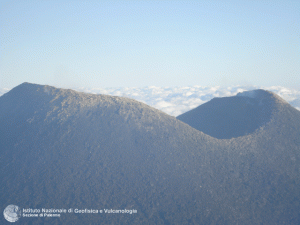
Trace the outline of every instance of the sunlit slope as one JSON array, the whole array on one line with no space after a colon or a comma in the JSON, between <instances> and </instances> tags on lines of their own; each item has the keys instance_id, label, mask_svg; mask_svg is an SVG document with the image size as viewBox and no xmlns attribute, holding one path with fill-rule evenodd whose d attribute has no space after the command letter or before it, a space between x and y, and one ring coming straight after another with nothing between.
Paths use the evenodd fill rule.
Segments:
<instances>
[{"instance_id":1,"label":"sunlit slope","mask_svg":"<svg viewBox=\"0 0 300 225\"><path fill-rule=\"evenodd\" d=\"M283 224L296 224L300 223L299 208L299 158L299 138L300 116L298 111L286 104L274 101L274 105L278 104L263 128L259 129L247 136L229 140L220 140L208 136L171 116L131 99L101 95L88 94L46 86L24 83L0 97L0 159L1 189L0 200L2 209L12 203L24 208L61 208L136 209L139 213L132 215L113 215L103 214L89 215L68 214L58 218L21 218L23 224L59 223L68 224L229 224Z\"/></svg>"}]
</instances>

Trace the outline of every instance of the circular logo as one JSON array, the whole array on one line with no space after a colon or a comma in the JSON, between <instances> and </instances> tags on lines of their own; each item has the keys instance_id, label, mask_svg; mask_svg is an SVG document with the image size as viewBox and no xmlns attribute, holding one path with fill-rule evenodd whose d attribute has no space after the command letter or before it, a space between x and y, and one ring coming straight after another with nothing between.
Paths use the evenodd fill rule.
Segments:
<instances>
[{"instance_id":1,"label":"circular logo","mask_svg":"<svg viewBox=\"0 0 300 225\"><path fill-rule=\"evenodd\" d=\"M12 222L16 222L21 216L21 211L18 206L14 205L8 205L4 210L3 215L4 213L4 217L7 221Z\"/></svg>"}]
</instances>

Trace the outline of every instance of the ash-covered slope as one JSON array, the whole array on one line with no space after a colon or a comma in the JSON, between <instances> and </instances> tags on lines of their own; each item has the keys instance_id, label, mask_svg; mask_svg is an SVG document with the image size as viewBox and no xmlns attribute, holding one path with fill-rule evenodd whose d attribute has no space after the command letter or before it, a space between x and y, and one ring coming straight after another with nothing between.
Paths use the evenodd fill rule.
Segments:
<instances>
[{"instance_id":1,"label":"ash-covered slope","mask_svg":"<svg viewBox=\"0 0 300 225\"><path fill-rule=\"evenodd\" d=\"M135 209L139 212L135 214L62 214L60 218L20 218L22 224L251 224L299 224L300 220L299 166L300 154L300 117L299 112L279 99L274 99L273 108L270 119L259 129L249 135L229 140L218 140L207 135L174 118L137 101L125 98L87 94L46 86L24 83L0 97L0 166L1 184L0 200L2 211L8 204L15 204L22 208ZM6 221L1 217L1 225Z\"/></svg>"}]
</instances>

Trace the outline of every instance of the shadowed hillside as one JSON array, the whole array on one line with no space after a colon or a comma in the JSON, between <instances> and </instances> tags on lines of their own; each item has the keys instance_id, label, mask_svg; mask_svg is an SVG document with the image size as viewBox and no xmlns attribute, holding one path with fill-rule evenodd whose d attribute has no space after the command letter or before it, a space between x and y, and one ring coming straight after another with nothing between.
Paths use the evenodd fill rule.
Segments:
<instances>
[{"instance_id":1,"label":"shadowed hillside","mask_svg":"<svg viewBox=\"0 0 300 225\"><path fill-rule=\"evenodd\" d=\"M260 109L260 102L246 96L240 96L236 104L248 105L241 100L252 102L264 118L258 121L259 129L254 126L249 135L228 140L221 140L211 137L164 113L131 99L101 95L88 94L46 86L24 83L0 97L0 158L1 190L0 199L2 210L9 204L14 204L24 208L137 209L137 214L64 214L59 218L20 218L21 224L257 224L299 224L300 196L299 190L300 128L300 112L290 106L275 96L271 101L266 100L261 102L270 106L270 110ZM1 225L6 221L1 217ZM232 107L239 108L230 102Z\"/></svg>"},{"instance_id":2,"label":"shadowed hillside","mask_svg":"<svg viewBox=\"0 0 300 225\"><path fill-rule=\"evenodd\" d=\"M274 110L275 99L274 94L263 90L254 90L236 94L238 96L219 98L215 98L208 102L200 106L177 117L178 119L203 132L213 137L221 139L229 139L233 137L237 137L252 133L257 129L270 121L272 110Z\"/></svg>"}]
</instances>

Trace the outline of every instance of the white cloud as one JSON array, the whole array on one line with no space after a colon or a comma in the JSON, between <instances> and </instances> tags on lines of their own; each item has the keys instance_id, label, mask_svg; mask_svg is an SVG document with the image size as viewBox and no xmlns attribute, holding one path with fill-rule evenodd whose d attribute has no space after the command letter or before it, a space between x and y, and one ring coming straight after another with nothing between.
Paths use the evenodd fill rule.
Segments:
<instances>
[{"instance_id":1,"label":"white cloud","mask_svg":"<svg viewBox=\"0 0 300 225\"><path fill-rule=\"evenodd\" d=\"M260 88L272 91L274 92L290 103L295 107L300 108L300 94L300 90L294 90L283 87L277 86L266 87L250 86L238 86L222 87L218 86L214 87L205 87L194 85L196 86L184 87L160 87L152 86L141 88L117 88L97 89L99 94L107 94L115 96L122 96L132 98L147 104L164 112L168 114L173 116L177 116L198 106L210 100L215 97L222 97L233 96L240 92L256 89ZM294 101L298 99L299 101Z\"/></svg>"},{"instance_id":2,"label":"white cloud","mask_svg":"<svg viewBox=\"0 0 300 225\"><path fill-rule=\"evenodd\" d=\"M10 90L11 89L5 88L0 88L0 96L4 94Z\"/></svg>"},{"instance_id":3,"label":"white cloud","mask_svg":"<svg viewBox=\"0 0 300 225\"><path fill-rule=\"evenodd\" d=\"M173 116L177 116L198 106L210 100L215 97L222 97L233 96L240 92L251 90L259 88L269 90L277 94L299 110L300 110L300 90L291 89L279 86L264 87L252 86L238 86L222 87L218 86L214 87L205 87L194 85L196 86L184 87L160 87L152 86L140 88L133 87L115 88L83 88L85 87L75 88L75 90L90 93L126 97L134 99L149 105ZM0 96L10 89L0 88Z\"/></svg>"}]
</instances>

